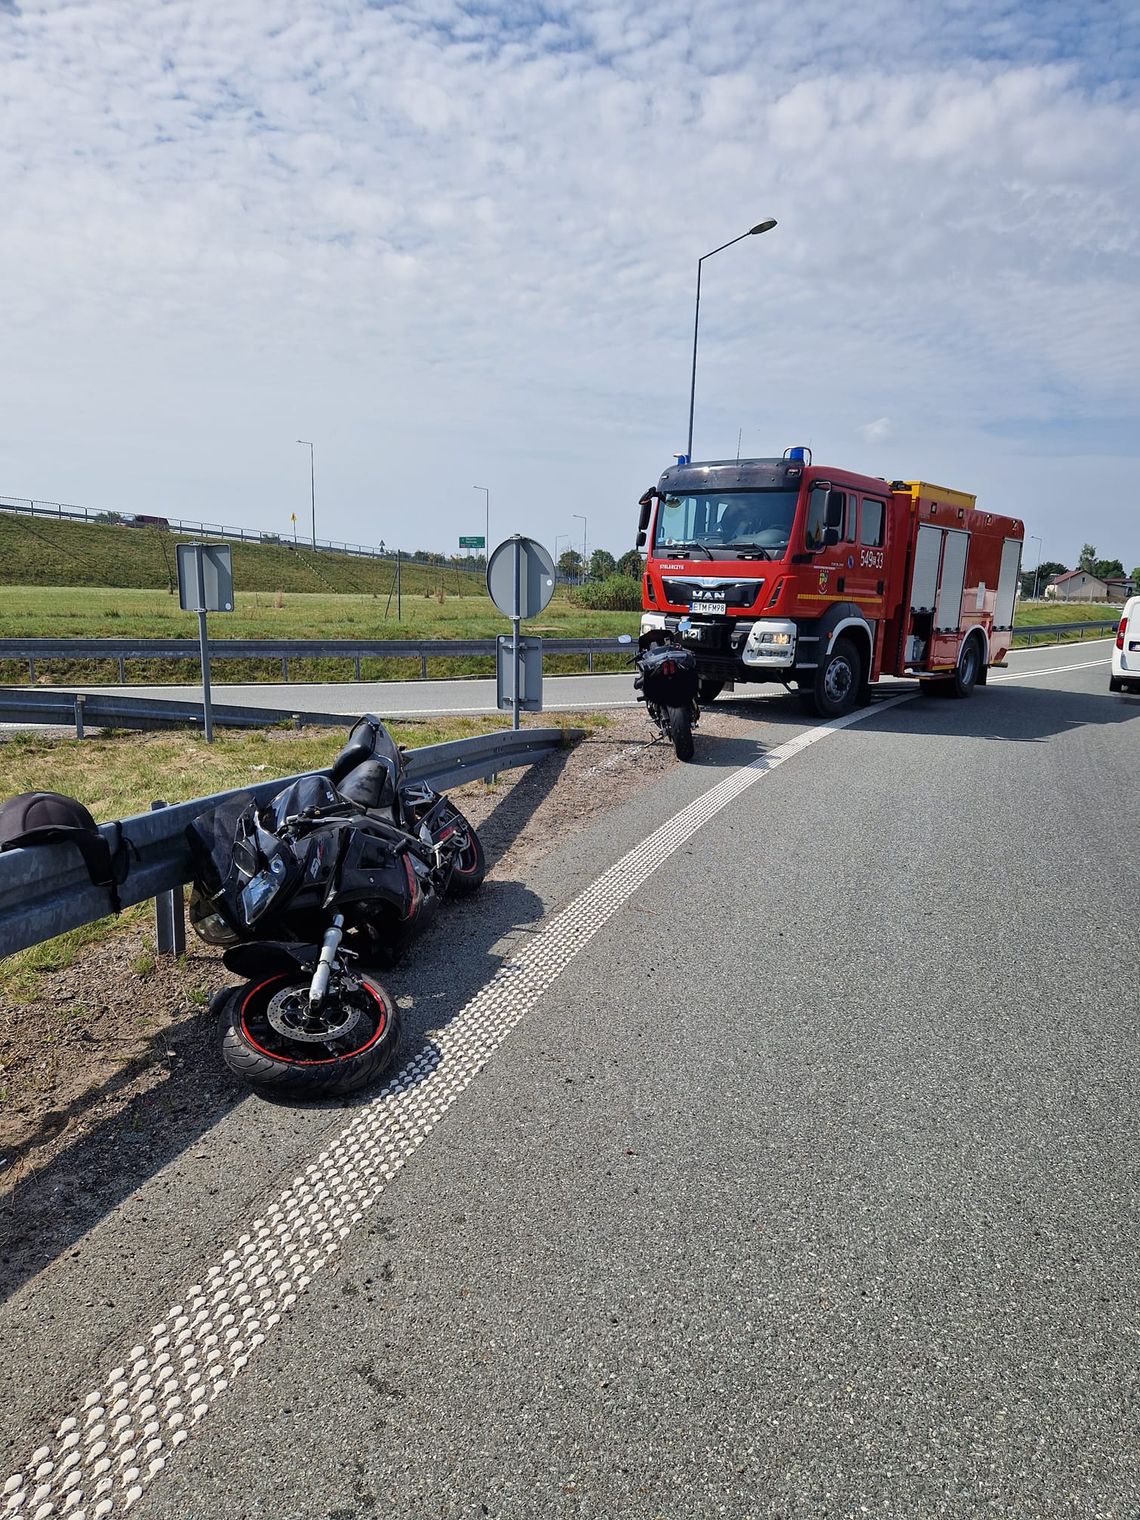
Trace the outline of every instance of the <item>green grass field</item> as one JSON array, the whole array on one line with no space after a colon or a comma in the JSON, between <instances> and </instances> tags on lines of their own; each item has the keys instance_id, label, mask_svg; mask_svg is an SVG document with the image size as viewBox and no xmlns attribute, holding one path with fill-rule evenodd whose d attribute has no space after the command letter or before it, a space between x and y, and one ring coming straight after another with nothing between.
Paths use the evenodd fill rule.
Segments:
<instances>
[{"instance_id":1,"label":"green grass field","mask_svg":"<svg viewBox=\"0 0 1140 1520\"><path fill-rule=\"evenodd\" d=\"M85 524L0 511L0 584L12 586L148 588L165 592L176 585L176 544L189 538L151 527ZM248 544L230 541L235 585L245 591L275 592L348 593L386 598L394 584L395 562L313 550L300 543ZM486 595L481 574L450 567L403 563L401 573L402 590L410 596L437 591Z\"/></svg>"}]
</instances>

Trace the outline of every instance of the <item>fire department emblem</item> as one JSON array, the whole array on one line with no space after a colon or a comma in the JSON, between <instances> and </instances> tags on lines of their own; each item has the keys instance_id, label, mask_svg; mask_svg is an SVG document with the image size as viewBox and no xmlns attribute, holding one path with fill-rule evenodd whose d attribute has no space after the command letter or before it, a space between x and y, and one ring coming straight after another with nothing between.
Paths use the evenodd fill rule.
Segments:
<instances>
[{"instance_id":1,"label":"fire department emblem","mask_svg":"<svg viewBox=\"0 0 1140 1520\"><path fill-rule=\"evenodd\" d=\"M828 584L828 570L821 570L819 573L819 587L820 591L826 591Z\"/></svg>"}]
</instances>

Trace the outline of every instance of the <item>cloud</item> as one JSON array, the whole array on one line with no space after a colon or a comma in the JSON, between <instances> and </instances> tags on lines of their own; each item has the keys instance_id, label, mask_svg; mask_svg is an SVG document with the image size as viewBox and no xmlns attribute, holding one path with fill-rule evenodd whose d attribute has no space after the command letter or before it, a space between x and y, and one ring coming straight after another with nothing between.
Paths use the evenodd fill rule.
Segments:
<instances>
[{"instance_id":1,"label":"cloud","mask_svg":"<svg viewBox=\"0 0 1140 1520\"><path fill-rule=\"evenodd\" d=\"M894 435L895 430L889 418L881 417L874 421L859 427L858 432L868 444L877 444L891 439Z\"/></svg>"},{"instance_id":2,"label":"cloud","mask_svg":"<svg viewBox=\"0 0 1140 1520\"><path fill-rule=\"evenodd\" d=\"M704 263L695 440L698 452L775 451L806 438L831 462L931 477L942 459L982 496L1005 479L994 459L993 418L1139 418L1140 43L1133 11L1108 0L1075 20L1070 7L965 1L942 9L884 0L843 11L822 0L708 0L697 27L682 0L370 5L353 0L42 0L6 8L0 0L0 90L11 103L1 144L0 309L6 336L0 490L130 506L163 493L179 512L272 526L301 485L291 438L318 434L328 531L355 540L415 532L445 548L469 525L469 477L493 482L500 528L552 536L586 497L599 544L628 547L636 497L684 439L696 259L767 214L780 223ZM1065 527L1072 488L1054 456L1032 500L1010 506ZM1140 560L1140 536L1113 503L1097 501L1095 535Z\"/></svg>"}]
</instances>

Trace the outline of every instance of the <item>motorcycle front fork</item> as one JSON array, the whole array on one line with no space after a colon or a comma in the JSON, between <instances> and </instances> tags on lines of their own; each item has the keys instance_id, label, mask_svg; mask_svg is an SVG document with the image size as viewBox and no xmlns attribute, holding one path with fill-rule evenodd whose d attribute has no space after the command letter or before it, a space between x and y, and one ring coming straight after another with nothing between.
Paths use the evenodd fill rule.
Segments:
<instances>
[{"instance_id":1,"label":"motorcycle front fork","mask_svg":"<svg viewBox=\"0 0 1140 1520\"><path fill-rule=\"evenodd\" d=\"M343 936L344 916L338 913L334 917L322 940L322 947L309 990L310 1013L315 1013L320 1009L328 990L332 968Z\"/></svg>"}]
</instances>

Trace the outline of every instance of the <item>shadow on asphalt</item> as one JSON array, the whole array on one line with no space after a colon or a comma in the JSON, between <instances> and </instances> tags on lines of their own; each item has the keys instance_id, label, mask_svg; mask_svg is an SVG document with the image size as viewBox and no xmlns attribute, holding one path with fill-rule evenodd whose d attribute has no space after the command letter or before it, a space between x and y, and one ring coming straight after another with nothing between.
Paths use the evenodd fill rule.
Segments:
<instances>
[{"instance_id":1,"label":"shadow on asphalt","mask_svg":"<svg viewBox=\"0 0 1140 1520\"><path fill-rule=\"evenodd\" d=\"M242 1101L259 1102L220 1062L213 1005L157 1033L143 1054L52 1117L53 1127L7 1153L9 1190L0 1200L0 1303L74 1245L110 1211L201 1139ZM539 921L546 910L540 898L519 883L491 880L473 897L443 903L428 933L393 967L380 970L381 979L401 1002L401 1040L390 1076L433 1046L432 1038L486 983L511 952L494 950L497 943ZM569 751L531 767L479 826L490 864L501 857L558 779L569 755ZM123 1088L148 1069L165 1073L116 1113L77 1138L43 1166L20 1176L36 1149L78 1115ZM366 1093L350 1098L285 1102L287 1107L328 1111L330 1130L343 1124L345 1112L375 1099ZM275 1153L255 1164L271 1177L285 1161ZM306 1154L312 1150L312 1136L305 1137Z\"/></svg>"},{"instance_id":2,"label":"shadow on asphalt","mask_svg":"<svg viewBox=\"0 0 1140 1520\"><path fill-rule=\"evenodd\" d=\"M996 742L1039 743L1081 728L1124 723L1140 718L1140 699L1108 693L1106 680L1104 693L1049 689L1016 683L995 683L976 690L969 699L961 700L920 694L911 701L865 717L851 732L956 736ZM883 691L883 698L898 694L893 688Z\"/></svg>"}]
</instances>

